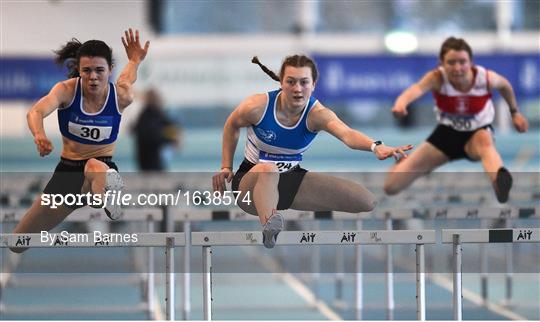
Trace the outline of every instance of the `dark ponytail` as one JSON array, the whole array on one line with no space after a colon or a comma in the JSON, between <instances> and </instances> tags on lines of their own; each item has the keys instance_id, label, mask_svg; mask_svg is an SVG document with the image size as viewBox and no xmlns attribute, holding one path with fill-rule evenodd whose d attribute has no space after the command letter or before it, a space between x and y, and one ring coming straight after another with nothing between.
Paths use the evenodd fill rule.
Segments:
<instances>
[{"instance_id":1,"label":"dark ponytail","mask_svg":"<svg viewBox=\"0 0 540 322\"><path fill-rule=\"evenodd\" d=\"M75 38L73 38L69 41L62 47L58 50L53 52L57 55L54 60L57 65L63 66L65 65L68 69L68 78L78 77L79 75L77 68L78 64L77 54L82 44L80 41Z\"/></svg>"},{"instance_id":2,"label":"dark ponytail","mask_svg":"<svg viewBox=\"0 0 540 322\"><path fill-rule=\"evenodd\" d=\"M275 81L279 82L281 81L279 77L272 71L260 62L257 56L254 56L251 61L253 63L259 65L260 68Z\"/></svg>"}]
</instances>

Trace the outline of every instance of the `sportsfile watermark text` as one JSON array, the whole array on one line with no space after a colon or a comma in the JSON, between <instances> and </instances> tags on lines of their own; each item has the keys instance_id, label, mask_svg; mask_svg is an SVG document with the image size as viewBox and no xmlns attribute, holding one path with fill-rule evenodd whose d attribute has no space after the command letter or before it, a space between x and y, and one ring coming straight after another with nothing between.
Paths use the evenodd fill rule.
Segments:
<instances>
[{"instance_id":1,"label":"sportsfile watermark text","mask_svg":"<svg viewBox=\"0 0 540 322\"><path fill-rule=\"evenodd\" d=\"M249 205L252 201L249 191L243 194L238 191L226 191L222 193L215 191L186 191L178 190L176 194L172 193L155 193L133 194L120 191L109 190L102 194L93 194L89 192L82 194L49 194L45 193L41 195L41 205L55 209L63 205L68 207L88 205L95 208L104 208L110 205L131 206L228 206L232 205L236 206L241 202Z\"/></svg>"}]
</instances>

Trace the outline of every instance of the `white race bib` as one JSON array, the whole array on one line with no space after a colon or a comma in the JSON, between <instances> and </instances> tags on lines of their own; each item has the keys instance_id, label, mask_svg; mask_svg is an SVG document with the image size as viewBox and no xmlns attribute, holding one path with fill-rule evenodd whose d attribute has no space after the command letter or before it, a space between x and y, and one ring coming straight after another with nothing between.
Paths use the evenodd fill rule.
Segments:
<instances>
[{"instance_id":1,"label":"white race bib","mask_svg":"<svg viewBox=\"0 0 540 322\"><path fill-rule=\"evenodd\" d=\"M109 139L111 135L112 130L112 126L100 126L85 124L80 124L69 121L68 126L68 131L72 134L83 139L90 140L90 141L99 142Z\"/></svg>"},{"instance_id":2,"label":"white race bib","mask_svg":"<svg viewBox=\"0 0 540 322\"><path fill-rule=\"evenodd\" d=\"M299 162L303 159L301 154L290 155L284 154L276 154L268 153L260 150L259 157L259 162L264 163L273 163L277 166L279 173L284 173L289 171L293 169L301 163Z\"/></svg>"},{"instance_id":3,"label":"white race bib","mask_svg":"<svg viewBox=\"0 0 540 322\"><path fill-rule=\"evenodd\" d=\"M441 111L437 110L437 119L439 123L453 128L458 131L473 131L485 125L481 123L479 119L474 115L463 115L446 113Z\"/></svg>"},{"instance_id":4,"label":"white race bib","mask_svg":"<svg viewBox=\"0 0 540 322\"><path fill-rule=\"evenodd\" d=\"M446 115L440 117L440 123L451 127L458 131L471 131L474 129L473 125L475 122L474 117L455 115L446 114Z\"/></svg>"}]
</instances>

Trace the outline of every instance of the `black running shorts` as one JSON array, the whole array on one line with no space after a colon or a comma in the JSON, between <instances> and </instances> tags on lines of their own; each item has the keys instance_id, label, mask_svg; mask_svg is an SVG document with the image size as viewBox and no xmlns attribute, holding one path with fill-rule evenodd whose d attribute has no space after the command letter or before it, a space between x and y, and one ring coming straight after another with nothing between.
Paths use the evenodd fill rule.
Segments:
<instances>
[{"instance_id":1,"label":"black running shorts","mask_svg":"<svg viewBox=\"0 0 540 322\"><path fill-rule=\"evenodd\" d=\"M62 158L56 167L53 175L47 184L43 192L47 194L59 194L63 195L74 194L74 195L81 194L81 190L85 179L84 170L87 160L73 160ZM112 157L97 157L96 159L106 163L109 167L118 171L117 165L112 161ZM82 206L73 205L69 208L76 209L82 207Z\"/></svg>"},{"instance_id":2,"label":"black running shorts","mask_svg":"<svg viewBox=\"0 0 540 322\"><path fill-rule=\"evenodd\" d=\"M472 161L477 161L471 159L466 153L464 148L466 144L476 131L483 129L493 130L490 124L473 131L458 131L448 126L439 124L427 139L427 141L441 151L451 160L466 158Z\"/></svg>"},{"instance_id":3,"label":"black running shorts","mask_svg":"<svg viewBox=\"0 0 540 322\"><path fill-rule=\"evenodd\" d=\"M278 185L279 200L278 201L277 210L289 209L293 202L304 177L308 171L298 165L287 172L280 174ZM243 177L255 164L252 163L245 159L244 160L234 175L232 182L232 191L238 191L240 182Z\"/></svg>"}]
</instances>

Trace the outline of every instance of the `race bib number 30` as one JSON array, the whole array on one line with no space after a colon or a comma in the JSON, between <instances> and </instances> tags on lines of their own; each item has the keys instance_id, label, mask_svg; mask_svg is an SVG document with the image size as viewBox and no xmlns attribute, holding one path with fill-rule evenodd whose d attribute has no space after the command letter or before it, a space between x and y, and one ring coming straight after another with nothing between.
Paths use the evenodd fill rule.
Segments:
<instances>
[{"instance_id":1,"label":"race bib number 30","mask_svg":"<svg viewBox=\"0 0 540 322\"><path fill-rule=\"evenodd\" d=\"M74 135L81 138L93 141L98 142L109 139L112 131L112 127L95 126L87 125L83 125L75 123L69 122L68 127L69 132Z\"/></svg>"},{"instance_id":2,"label":"race bib number 30","mask_svg":"<svg viewBox=\"0 0 540 322\"><path fill-rule=\"evenodd\" d=\"M259 162L269 162L273 163L277 166L279 173L284 173L290 171L298 165L302 159L302 154L291 155L279 154L274 154L261 151L259 155Z\"/></svg>"},{"instance_id":3,"label":"race bib number 30","mask_svg":"<svg viewBox=\"0 0 540 322\"><path fill-rule=\"evenodd\" d=\"M113 123L114 117L105 115L87 116L82 116L72 112L68 125L68 131L73 135L90 141L99 142L109 139L111 135L113 127Z\"/></svg>"},{"instance_id":4,"label":"race bib number 30","mask_svg":"<svg viewBox=\"0 0 540 322\"><path fill-rule=\"evenodd\" d=\"M95 142L99 142L110 139L113 128L113 122L114 118L112 116L104 115L100 115L88 116L72 113L68 125L68 131L73 135L83 139Z\"/></svg>"}]
</instances>

